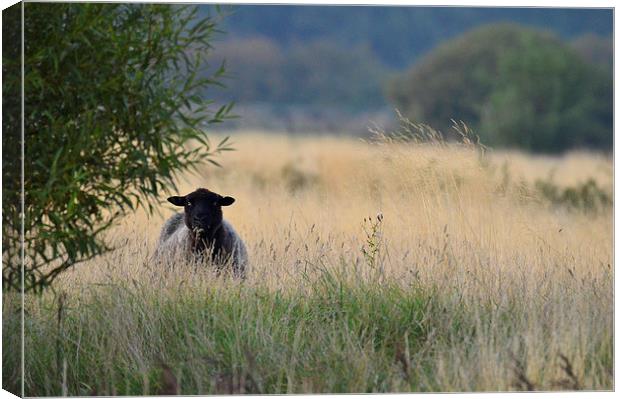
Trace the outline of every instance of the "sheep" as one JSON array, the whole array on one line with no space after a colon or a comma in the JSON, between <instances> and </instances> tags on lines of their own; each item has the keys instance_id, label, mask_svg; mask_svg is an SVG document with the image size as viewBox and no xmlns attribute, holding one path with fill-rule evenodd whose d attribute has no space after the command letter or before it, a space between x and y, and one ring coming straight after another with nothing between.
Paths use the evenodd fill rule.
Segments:
<instances>
[{"instance_id":1,"label":"sheep","mask_svg":"<svg viewBox=\"0 0 620 399\"><path fill-rule=\"evenodd\" d=\"M229 206L236 202L234 198L220 195L204 188L200 188L184 196L171 196L166 200L176 206L184 207L184 212L175 214L166 221L162 228L155 257L161 259L166 256L174 256L178 254L189 260L196 259L204 262L204 256L210 254L212 262L219 268L227 262L231 262L234 276L244 278L248 260L247 251L245 245L230 223L223 219L222 206Z\"/></svg>"}]
</instances>

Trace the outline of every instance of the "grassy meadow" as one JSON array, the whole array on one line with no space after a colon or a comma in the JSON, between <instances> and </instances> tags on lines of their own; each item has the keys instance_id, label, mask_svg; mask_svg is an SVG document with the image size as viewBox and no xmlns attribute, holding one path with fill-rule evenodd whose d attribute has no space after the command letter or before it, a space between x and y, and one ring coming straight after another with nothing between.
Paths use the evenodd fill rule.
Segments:
<instances>
[{"instance_id":1,"label":"grassy meadow","mask_svg":"<svg viewBox=\"0 0 620 399\"><path fill-rule=\"evenodd\" d=\"M504 151L482 151L475 145L418 144L384 139L368 142L353 138L322 136L291 136L241 131L231 137L237 151L225 153L216 160L224 167L206 166L197 173L178 178L181 195L202 186L238 200L223 212L247 243L251 264L245 282L180 261L164 265L150 261L162 224L174 208L162 202L158 214L148 217L141 212L128 217L108 234L117 251L79 265L58 279L53 291L25 298L25 395L129 395L177 393L184 394L559 390L613 390L613 356L612 161L609 156L581 151L555 157ZM4 388L19 392L20 354L17 348L20 320L18 295L3 294L3 364Z\"/></svg>"}]
</instances>

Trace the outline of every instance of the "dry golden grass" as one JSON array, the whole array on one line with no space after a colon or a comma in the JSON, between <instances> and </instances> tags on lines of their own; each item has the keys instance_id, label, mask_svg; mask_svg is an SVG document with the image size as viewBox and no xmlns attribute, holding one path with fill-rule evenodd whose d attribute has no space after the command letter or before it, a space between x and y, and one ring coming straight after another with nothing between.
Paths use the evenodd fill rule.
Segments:
<instances>
[{"instance_id":1,"label":"dry golden grass","mask_svg":"<svg viewBox=\"0 0 620 399\"><path fill-rule=\"evenodd\" d=\"M302 249L308 245L315 256L361 257L360 248L364 241L364 219L383 213L383 244L390 257L384 265L396 274L410 271L410 265L417 265L419 273L430 273L431 280L437 277L423 257L433 241L446 242L454 255L473 255L476 259L471 263L491 262L496 272L515 273L520 259L527 264L527 278L535 280L549 272L546 262L564 263L571 258L578 273L594 273L600 264L611 264L612 226L611 211L588 214L548 206L531 188L534 181L553 174L559 186L570 186L594 177L601 187L612 188L611 160L599 154L573 153L562 157L536 156L513 152L491 152L488 156L490 166L482 166L476 152L466 148L439 148L431 146L398 144L373 145L354 138L291 136L250 132L233 136L235 152L226 153L219 161L223 168L207 166L196 174L179 178L180 195L201 186L237 198L235 205L224 209L225 214L251 247L253 276L260 275L261 284L287 286L286 276L291 275ZM159 210L162 214L149 217L142 213L128 218L111 236L131 239L138 233L148 241L147 253L155 243L162 223L176 209L165 202ZM79 267L80 279L99 269L99 261ZM502 188L504 169L508 171L515 186ZM530 183L529 190L520 189L520 182Z\"/></svg>"},{"instance_id":2,"label":"dry golden grass","mask_svg":"<svg viewBox=\"0 0 620 399\"><path fill-rule=\"evenodd\" d=\"M161 216L133 215L112 231L109 239L121 247L118 251L79 266L59 280L56 290L65 292L75 303L88 302L89 295L97 296L97 285L130 282L149 297L174 298L182 292L223 292L238 286L295 296L310 291L327 269L351 286L394 284L406 292L417 289L433 291L433 308L423 318L431 321L414 353L396 350L396 370L401 362L410 378L386 377L386 384L358 390L405 391L409 390L460 391L528 389L611 389L613 337L612 209L587 212L550 205L534 191L533 183L554 173L554 181L561 186L573 186L592 177L604 189L612 186L612 160L602 155L577 152L560 157L536 156L513 152L491 151L483 160L473 147L398 143L368 143L357 139L316 136L292 136L243 131L232 136L236 150L217 159L224 168L206 167L197 174L179 179L181 195L201 186L238 199L223 213L247 242L251 261L247 281L240 283L181 266L171 270L158 269L148 262L164 219L172 214L172 206L161 205ZM269 392L358 391L354 387L372 376L372 357L360 349L353 364L340 364L353 378L344 386L288 375L284 387ZM191 393L215 392L218 385L201 386L197 376ZM140 329L118 315L116 330ZM139 371L151 362L146 354L135 354ZM129 353L144 344L123 343ZM570 374L561 356L565 356L570 365Z\"/></svg>"}]
</instances>

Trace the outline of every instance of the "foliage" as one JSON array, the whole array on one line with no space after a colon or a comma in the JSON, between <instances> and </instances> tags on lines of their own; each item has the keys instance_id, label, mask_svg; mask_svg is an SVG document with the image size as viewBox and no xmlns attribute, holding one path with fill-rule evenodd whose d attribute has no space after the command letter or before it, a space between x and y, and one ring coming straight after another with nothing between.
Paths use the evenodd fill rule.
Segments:
<instances>
[{"instance_id":1,"label":"foliage","mask_svg":"<svg viewBox=\"0 0 620 399\"><path fill-rule=\"evenodd\" d=\"M384 104L381 91L383 82L391 71L378 58L372 49L364 46L352 46L346 50L329 40L319 40L299 43L289 46L280 46L277 41L261 36L234 37L220 43L212 58L225 60L230 63L228 86L224 94L233 96L240 103L270 102L276 104L288 104L321 105L356 110L370 109Z\"/></svg>"},{"instance_id":2,"label":"foliage","mask_svg":"<svg viewBox=\"0 0 620 399\"><path fill-rule=\"evenodd\" d=\"M424 344L435 322L428 312L440 310L428 290L405 290L394 285L354 285L343 283L336 275L326 275L307 293L272 293L260 287L218 287L202 291L181 290L173 297L161 297L159 291L149 291L145 285L114 284L79 306L74 296L69 298L68 306L46 300L46 306L57 311L47 317L26 317L36 328L28 334L27 377L27 395L59 395L65 390L71 395L152 395L161 391L160 359L169 365L178 379L181 394L208 394L334 392L354 392L389 391L391 381L401 384L400 390L420 389L415 375L403 377L401 367L394 365L395 351L415 350ZM128 328L117 330L121 324L105 320L121 311ZM378 380L362 381L363 367L371 367ZM67 369L63 379L62 368L56 368L57 359L66 359ZM8 352L3 360L12 366L18 359ZM355 363L356 356L367 360L351 369L342 365ZM81 320L88 320L90 328L80 329ZM117 356L127 350L126 345L133 347L122 359ZM7 390L17 389L11 381L7 381ZM9 326L13 327L18 318L10 317ZM145 329L150 330L151 338L145 338ZM101 352L105 346L113 350ZM335 375L325 375L326 369Z\"/></svg>"},{"instance_id":3,"label":"foliage","mask_svg":"<svg viewBox=\"0 0 620 399\"><path fill-rule=\"evenodd\" d=\"M141 206L151 212L162 191L173 189L176 172L194 168L217 152L228 149L225 142L211 147L204 130L208 124L222 121L229 115L231 104L212 110L211 103L204 98L205 88L217 84L224 71L223 65L212 74L204 74L208 65L205 59L210 50L216 22L213 17L197 18L196 8L160 5L63 4L27 3L25 7L25 165L24 186L25 215L24 219L25 289L41 289L50 284L59 273L76 264L110 249L101 234L127 212ZM20 287L21 260L17 251L20 242L19 193L20 189L17 134L3 135L3 147L10 150L9 159L3 158L3 287L16 289ZM13 88L20 84L19 58L3 59L6 87ZM18 118L5 118L4 132L19 132ZM14 53L19 42L5 43L5 48ZM7 30L16 23L10 20Z\"/></svg>"},{"instance_id":4,"label":"foliage","mask_svg":"<svg viewBox=\"0 0 620 399\"><path fill-rule=\"evenodd\" d=\"M611 35L613 31L613 15L609 9L558 9L530 8L400 7L372 6L361 7L341 6L332 7L316 6L291 6L244 5L232 7L231 16L224 21L224 28L233 36L251 37L261 35L283 47L302 45L316 41L335 43L346 53L353 47L366 43L382 63L392 68L398 69L406 67L439 44L478 26L501 21L507 21L550 29L565 38L572 37L589 32L601 35ZM205 5L201 8L205 13L210 7Z\"/></svg>"},{"instance_id":5,"label":"foliage","mask_svg":"<svg viewBox=\"0 0 620 399\"><path fill-rule=\"evenodd\" d=\"M486 300L471 304L456 287L433 287L414 282L399 284L393 279L382 282L347 279L345 271L325 269L306 287L296 285L287 290L269 290L259 283L242 285L206 278L204 273L195 274L183 283L171 276L166 282L162 275L151 280L111 281L96 288L92 295L68 294L46 295L39 301L28 301L27 307L36 311L26 314L26 322L33 327L27 331L26 392L28 396L102 396L163 394L166 383L160 370L168 368L176 392L186 395L389 392L433 392L449 390L511 390L513 361L520 365L529 359L540 359L545 373L529 372L528 380L540 390L570 389L553 378L565 374L555 360L556 348L537 354L531 343L508 358L523 332L516 334L533 316L546 303L526 304L507 297L501 306ZM608 389L612 382L609 372L613 368L611 324L611 317L595 313L592 320L605 332L591 335L585 354L562 342L571 359L591 365L571 379L583 389ZM501 377L480 387L480 376L446 377L444 373L463 373L462 365L447 366L445 361L456 353L468 353L475 369L493 366ZM580 300L591 301L590 306L606 306L612 291L607 279L581 287ZM16 333L20 314L11 312L19 303L18 298L8 295L3 338ZM510 346L494 347L494 364L474 362L487 360L478 354L483 339L497 340ZM4 373L12 374L20 360L13 351L3 351ZM13 379L5 379L4 389L15 392L19 389ZM551 336L558 331L546 326L538 327ZM569 286L577 292L576 284L568 280ZM515 389L524 389L514 381Z\"/></svg>"},{"instance_id":6,"label":"foliage","mask_svg":"<svg viewBox=\"0 0 620 399\"><path fill-rule=\"evenodd\" d=\"M564 205L571 209L590 211L596 211L608 208L613 205L612 195L598 185L596 181L592 177L585 182L580 183L573 187L561 187L554 183L551 177L547 179L538 179L535 183L535 188L542 196L554 205Z\"/></svg>"},{"instance_id":7,"label":"foliage","mask_svg":"<svg viewBox=\"0 0 620 399\"><path fill-rule=\"evenodd\" d=\"M22 146L21 135L21 60L22 35L21 22L22 10L20 4L8 8L2 12L3 40L2 44L3 48L2 71L3 76L2 95L2 179L2 249L3 271L3 287L7 278L12 278L18 285L20 277L18 267L21 245L19 240L20 228L20 217L22 200L21 195L22 160L21 151ZM9 265L13 269L8 269ZM12 270L14 274L10 274Z\"/></svg>"},{"instance_id":8,"label":"foliage","mask_svg":"<svg viewBox=\"0 0 620 399\"><path fill-rule=\"evenodd\" d=\"M517 147L538 151L559 151L578 146L610 148L612 139L612 84L599 69L587 64L581 57L551 34L507 24L482 27L445 44L427 56L404 75L394 80L388 90L388 95L407 117L444 129L452 118L466 121L480 133L483 142L491 145Z\"/></svg>"},{"instance_id":9,"label":"foliage","mask_svg":"<svg viewBox=\"0 0 620 399\"><path fill-rule=\"evenodd\" d=\"M284 164L281 170L281 179L289 191L291 193L295 193L305 189L309 188L318 183L319 179L316 175L303 170L294 163L292 162Z\"/></svg>"},{"instance_id":10,"label":"foliage","mask_svg":"<svg viewBox=\"0 0 620 399\"><path fill-rule=\"evenodd\" d=\"M228 75L232 78L227 81L227 91L220 94L224 95L229 91L235 96L237 101L255 101L259 99L278 99L284 86L283 77L278 68L285 62L285 56L282 49L275 42L261 36L254 36L246 38L236 38L230 37L218 44L213 53L213 59L224 60L229 64Z\"/></svg>"},{"instance_id":11,"label":"foliage","mask_svg":"<svg viewBox=\"0 0 620 399\"><path fill-rule=\"evenodd\" d=\"M367 264L372 269L376 269L379 262L379 258L381 250L382 238L382 226L383 216L380 212L375 218L369 217L364 219L364 231L366 238L365 243L361 249L362 253Z\"/></svg>"},{"instance_id":12,"label":"foliage","mask_svg":"<svg viewBox=\"0 0 620 399\"><path fill-rule=\"evenodd\" d=\"M319 105L334 108L359 110L375 110L388 104L380 89L394 72L403 70L439 44L479 25L505 20L552 29L563 37L571 38L578 34L594 32L611 37L613 22L609 11L602 10L433 8L423 7L341 7L258 6L245 5L231 7L230 15L222 22L230 36L218 45L214 55L231 61L229 72L235 77L228 82L230 87L223 95L231 95L241 104L257 103ZM612 64L613 54L601 53L595 62L603 64ZM286 119L279 110L272 118ZM202 12L206 12L211 6L201 6Z\"/></svg>"}]
</instances>

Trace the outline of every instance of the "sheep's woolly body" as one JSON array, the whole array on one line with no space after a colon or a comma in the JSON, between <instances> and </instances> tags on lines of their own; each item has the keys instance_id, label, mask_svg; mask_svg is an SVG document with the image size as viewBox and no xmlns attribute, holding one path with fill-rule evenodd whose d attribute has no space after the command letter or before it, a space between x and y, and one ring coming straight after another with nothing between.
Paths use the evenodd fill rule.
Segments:
<instances>
[{"instance_id":1,"label":"sheep's woolly body","mask_svg":"<svg viewBox=\"0 0 620 399\"><path fill-rule=\"evenodd\" d=\"M156 257L159 259L165 257L169 257L173 258L180 255L186 257L191 255L191 242L190 231L184 223L184 215L181 213L177 213L168 219L162 228L156 252Z\"/></svg>"},{"instance_id":2,"label":"sheep's woolly body","mask_svg":"<svg viewBox=\"0 0 620 399\"><path fill-rule=\"evenodd\" d=\"M157 259L180 256L189 260L194 258L196 254L192 250L192 238L190 229L184 224L184 213L177 213L167 220L162 229L155 255ZM230 223L222 219L222 224L218 232L219 242L219 248L212 248L216 253L218 249L224 257L231 256L232 260L232 265L234 274L240 276L244 275L248 260L247 251L245 245Z\"/></svg>"}]
</instances>

